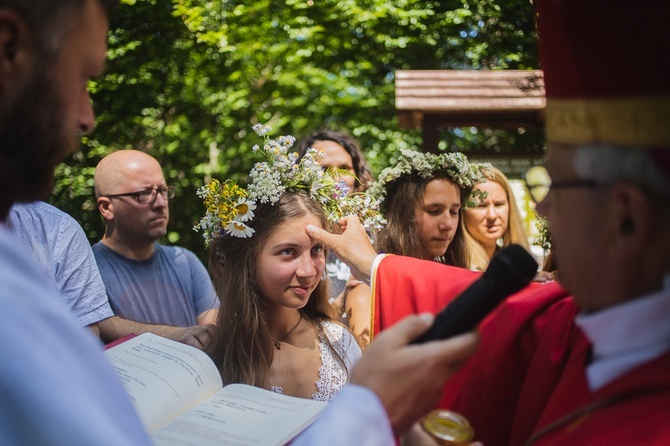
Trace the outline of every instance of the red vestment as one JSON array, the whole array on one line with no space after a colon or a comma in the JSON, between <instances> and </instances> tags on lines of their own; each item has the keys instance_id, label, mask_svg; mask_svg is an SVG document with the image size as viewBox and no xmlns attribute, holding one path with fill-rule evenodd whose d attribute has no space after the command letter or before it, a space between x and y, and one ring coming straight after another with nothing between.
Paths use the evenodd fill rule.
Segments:
<instances>
[{"instance_id":1,"label":"red vestment","mask_svg":"<svg viewBox=\"0 0 670 446\"><path fill-rule=\"evenodd\" d=\"M670 444L670 421L665 420L670 413L670 352L627 373L595 392L588 390L585 368L590 350L588 342L573 321L578 309L570 296L556 283L533 284L509 298L479 325L481 339L479 349L463 370L449 380L439 407L452 409L469 419L476 433L476 439L486 446L507 445L522 445L535 436L533 445L589 445ZM406 257L390 256L382 261L374 276L374 333L379 332L408 314L419 312L437 312L478 277L480 273Z\"/></svg>"}]
</instances>

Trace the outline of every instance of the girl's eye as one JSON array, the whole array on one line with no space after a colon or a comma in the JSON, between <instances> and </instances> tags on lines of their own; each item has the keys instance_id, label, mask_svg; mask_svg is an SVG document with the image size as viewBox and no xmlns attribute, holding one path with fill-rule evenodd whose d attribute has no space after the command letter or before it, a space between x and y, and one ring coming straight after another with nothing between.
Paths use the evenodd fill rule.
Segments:
<instances>
[{"instance_id":1,"label":"girl's eye","mask_svg":"<svg viewBox=\"0 0 670 446\"><path fill-rule=\"evenodd\" d=\"M294 252L295 252L293 248L287 248L280 251L281 256L282 255L286 255L289 256L294 254Z\"/></svg>"},{"instance_id":2,"label":"girl's eye","mask_svg":"<svg viewBox=\"0 0 670 446\"><path fill-rule=\"evenodd\" d=\"M442 211L440 210L428 210L427 212L429 215L436 216L440 215Z\"/></svg>"},{"instance_id":3,"label":"girl's eye","mask_svg":"<svg viewBox=\"0 0 670 446\"><path fill-rule=\"evenodd\" d=\"M312 252L316 254L323 252L324 248L322 245L317 245L312 248Z\"/></svg>"},{"instance_id":4,"label":"girl's eye","mask_svg":"<svg viewBox=\"0 0 670 446\"><path fill-rule=\"evenodd\" d=\"M459 210L451 210L450 213L452 216L457 216L459 212L457 211Z\"/></svg>"}]
</instances>

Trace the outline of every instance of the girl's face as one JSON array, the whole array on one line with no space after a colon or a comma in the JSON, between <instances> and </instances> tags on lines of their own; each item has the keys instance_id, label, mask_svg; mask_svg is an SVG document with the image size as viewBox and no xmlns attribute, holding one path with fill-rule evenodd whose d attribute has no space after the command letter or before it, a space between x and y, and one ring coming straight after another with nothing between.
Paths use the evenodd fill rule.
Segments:
<instances>
[{"instance_id":1,"label":"girl's face","mask_svg":"<svg viewBox=\"0 0 670 446\"><path fill-rule=\"evenodd\" d=\"M321 279L325 268L325 259L324 246L319 242L309 237L304 228L309 224L322 228L318 218L311 214L307 214L288 221L275 229L263 246L257 261L257 281L260 291L265 299L276 306L298 309L304 307Z\"/></svg>"},{"instance_id":2,"label":"girl's face","mask_svg":"<svg viewBox=\"0 0 670 446\"><path fill-rule=\"evenodd\" d=\"M459 211L461 207L460 190L456 184L445 179L438 178L431 181L426 185L423 201L415 209L415 216L419 229L419 235L425 259L431 259L444 255L456 232L459 221Z\"/></svg>"},{"instance_id":3,"label":"girl's face","mask_svg":"<svg viewBox=\"0 0 670 446\"><path fill-rule=\"evenodd\" d=\"M344 175L338 178L338 181L344 181L349 189L349 193L353 193L356 180L354 167L352 158L346 150L346 149L336 142L328 140L318 140L311 146L320 151L324 151L324 155L320 162L321 166L325 169L332 167L349 171L353 175Z\"/></svg>"},{"instance_id":4,"label":"girl's face","mask_svg":"<svg viewBox=\"0 0 670 446\"><path fill-rule=\"evenodd\" d=\"M488 194L486 199L481 201L480 205L475 208L466 208L464 216L466 225L469 231L478 242L486 246L492 246L500 238L504 235L508 228L509 220L509 204L506 192L498 183L490 180L478 185L477 188L484 191Z\"/></svg>"}]
</instances>

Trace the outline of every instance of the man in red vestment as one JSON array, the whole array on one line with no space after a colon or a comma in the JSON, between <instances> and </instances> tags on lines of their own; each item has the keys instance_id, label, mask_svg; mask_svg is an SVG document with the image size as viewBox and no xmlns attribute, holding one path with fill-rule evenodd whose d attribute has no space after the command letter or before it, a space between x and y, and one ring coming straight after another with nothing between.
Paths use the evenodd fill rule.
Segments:
<instances>
[{"instance_id":1,"label":"man in red vestment","mask_svg":"<svg viewBox=\"0 0 670 446\"><path fill-rule=\"evenodd\" d=\"M542 199L537 209L548 218L558 266L559 283L531 285L499 306L479 327L481 340L478 352L445 387L441 405L467 416L484 445L569 445L670 444L670 330L670 150L670 59L667 55L670 35L660 24L670 19L670 2L642 0L634 4L620 0L535 0L541 56L547 98L546 125L548 148L545 164L550 180L532 185L531 192ZM377 332L391 325L408 313L438 311L478 277L476 273L400 256L376 257L355 218L346 218L344 234L338 237L310 227L308 232L334 249L338 256L348 262L359 279L371 279L375 297L374 320Z\"/></svg>"}]
</instances>

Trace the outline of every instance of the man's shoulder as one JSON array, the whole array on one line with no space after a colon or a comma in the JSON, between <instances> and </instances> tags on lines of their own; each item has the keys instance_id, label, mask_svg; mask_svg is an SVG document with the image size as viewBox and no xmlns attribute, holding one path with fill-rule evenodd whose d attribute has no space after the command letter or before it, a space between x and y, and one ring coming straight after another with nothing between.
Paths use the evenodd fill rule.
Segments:
<instances>
[{"instance_id":1,"label":"man's shoulder","mask_svg":"<svg viewBox=\"0 0 670 446\"><path fill-rule=\"evenodd\" d=\"M20 203L14 204L10 210L8 221L10 229L32 223L32 226L47 226L51 227L62 226L71 226L76 228L80 227L79 223L70 215L52 205L41 201L27 203Z\"/></svg>"},{"instance_id":2,"label":"man's shoulder","mask_svg":"<svg viewBox=\"0 0 670 446\"><path fill-rule=\"evenodd\" d=\"M99 241L92 245L91 248L97 263L102 273L104 268L113 268L119 264L124 264L131 263L130 259L128 259L115 251L101 241Z\"/></svg>"},{"instance_id":3,"label":"man's shoulder","mask_svg":"<svg viewBox=\"0 0 670 446\"><path fill-rule=\"evenodd\" d=\"M92 248L93 252L97 254L97 253L101 253L105 252L110 249L106 247L102 242L103 241L99 241L95 243L94 243L91 248Z\"/></svg>"},{"instance_id":4,"label":"man's shoulder","mask_svg":"<svg viewBox=\"0 0 670 446\"><path fill-rule=\"evenodd\" d=\"M20 213L31 213L61 216L70 216L53 205L52 205L42 201L34 201L36 202L18 203L13 204L11 210Z\"/></svg>"},{"instance_id":5,"label":"man's shoulder","mask_svg":"<svg viewBox=\"0 0 670 446\"><path fill-rule=\"evenodd\" d=\"M55 290L46 280L43 274L37 267L36 262L25 253L12 234L4 228L0 228L0 269L1 281L7 290L11 291L2 297L12 296L12 289L16 292L17 288L29 287L33 289L39 287L41 290L48 289L51 294L55 294ZM43 292L33 294L45 294Z\"/></svg>"}]
</instances>

